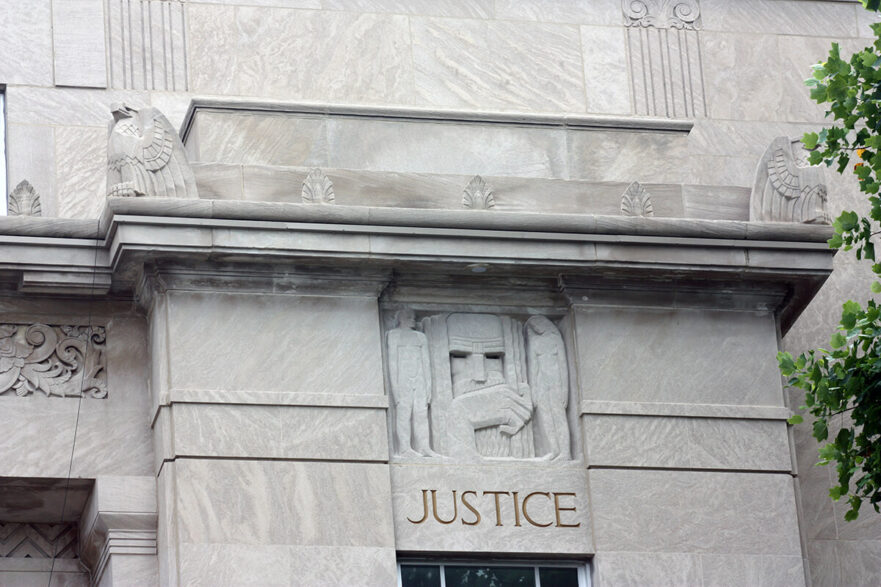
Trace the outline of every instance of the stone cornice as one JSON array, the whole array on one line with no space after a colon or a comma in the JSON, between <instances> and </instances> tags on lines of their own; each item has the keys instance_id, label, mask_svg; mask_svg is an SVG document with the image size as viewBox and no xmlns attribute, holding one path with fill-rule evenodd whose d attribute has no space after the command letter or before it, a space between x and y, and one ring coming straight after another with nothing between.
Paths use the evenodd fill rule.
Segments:
<instances>
[{"instance_id":1,"label":"stone cornice","mask_svg":"<svg viewBox=\"0 0 881 587\"><path fill-rule=\"evenodd\" d=\"M832 234L829 226L688 219L570 215L460 210L432 210L313 205L289 203L131 198L109 198L99 225L90 221L97 238L83 239L86 224L68 221L48 222L44 219L0 219L0 276L23 291L65 294L116 291L131 293L147 267L161 262L190 267L203 274L217 267L219 276L264 275L276 289L275 271L291 280L296 273L308 280L357 280L376 282L368 288L378 292L385 275L452 274L481 279L513 275L538 279L563 277L567 288L597 288L600 281L614 288L619 283L660 283L686 279L705 292L734 283L739 291L769 292L772 298L783 299L784 330L806 304L832 270L832 254L825 242Z\"/></svg>"}]
</instances>

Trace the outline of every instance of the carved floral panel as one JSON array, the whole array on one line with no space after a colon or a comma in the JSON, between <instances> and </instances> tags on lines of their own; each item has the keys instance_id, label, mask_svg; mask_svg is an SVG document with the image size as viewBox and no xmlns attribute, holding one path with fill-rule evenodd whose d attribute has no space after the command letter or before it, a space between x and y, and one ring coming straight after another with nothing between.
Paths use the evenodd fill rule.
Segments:
<instances>
[{"instance_id":1,"label":"carved floral panel","mask_svg":"<svg viewBox=\"0 0 881 587\"><path fill-rule=\"evenodd\" d=\"M41 392L47 396L105 398L107 394L105 359L105 328L100 326L86 326L0 323L0 395L13 393L19 397Z\"/></svg>"},{"instance_id":2,"label":"carved floral panel","mask_svg":"<svg viewBox=\"0 0 881 587\"><path fill-rule=\"evenodd\" d=\"M468 461L494 459L571 460L571 441L567 413L570 393L568 364L563 339L555 324L545 316L532 316L525 320L503 314L448 312L426 316L417 322L413 311L406 309L396 313L395 326L386 333L388 379L392 403L392 426L396 456L408 458L429 458Z\"/></svg>"}]
</instances>

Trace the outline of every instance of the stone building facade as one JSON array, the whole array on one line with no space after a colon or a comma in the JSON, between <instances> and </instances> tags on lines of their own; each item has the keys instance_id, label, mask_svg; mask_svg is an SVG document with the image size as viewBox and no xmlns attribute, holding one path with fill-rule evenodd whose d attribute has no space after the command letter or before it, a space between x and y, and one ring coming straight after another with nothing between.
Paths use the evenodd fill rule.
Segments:
<instances>
[{"instance_id":1,"label":"stone building facade","mask_svg":"<svg viewBox=\"0 0 881 587\"><path fill-rule=\"evenodd\" d=\"M868 268L827 250L825 218L862 204L854 179L806 167L794 138L821 125L824 111L809 100L802 81L835 40L846 52L870 43L872 17L853 1L792 0L33 0L0 6L0 60L10 217L0 219L0 423L0 585L431 585L494 573L546 585L872 585L881 582L881 524L869 513L850 525L828 497L829 470L813 467L815 447L807 430L785 424L799 398L786 396L774 359L779 347L795 351L825 344L842 300L868 292Z\"/></svg>"}]
</instances>

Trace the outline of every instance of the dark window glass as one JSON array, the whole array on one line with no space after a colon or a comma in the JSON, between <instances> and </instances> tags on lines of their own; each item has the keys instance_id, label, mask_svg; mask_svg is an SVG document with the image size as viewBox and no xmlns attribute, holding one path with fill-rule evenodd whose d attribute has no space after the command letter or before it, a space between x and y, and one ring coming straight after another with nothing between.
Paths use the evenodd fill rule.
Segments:
<instances>
[{"instance_id":1,"label":"dark window glass","mask_svg":"<svg viewBox=\"0 0 881 587\"><path fill-rule=\"evenodd\" d=\"M440 566L416 565L401 565L401 575L403 587L440 587L441 583L440 578Z\"/></svg>"},{"instance_id":2,"label":"dark window glass","mask_svg":"<svg viewBox=\"0 0 881 587\"><path fill-rule=\"evenodd\" d=\"M574 568L539 568L540 583L542 587L579 587L578 578L578 570Z\"/></svg>"},{"instance_id":3,"label":"dark window glass","mask_svg":"<svg viewBox=\"0 0 881 587\"><path fill-rule=\"evenodd\" d=\"M444 565L446 587L535 587L535 572L534 567L492 567Z\"/></svg>"}]
</instances>

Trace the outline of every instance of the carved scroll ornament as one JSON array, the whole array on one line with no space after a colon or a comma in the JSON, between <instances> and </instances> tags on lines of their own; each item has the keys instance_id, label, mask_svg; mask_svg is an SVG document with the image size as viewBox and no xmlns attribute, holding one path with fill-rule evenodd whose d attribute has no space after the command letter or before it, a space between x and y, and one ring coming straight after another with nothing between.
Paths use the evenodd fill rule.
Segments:
<instances>
[{"instance_id":1,"label":"carved scroll ornament","mask_svg":"<svg viewBox=\"0 0 881 587\"><path fill-rule=\"evenodd\" d=\"M20 397L40 392L48 396L71 397L85 396L104 399L107 395L106 375L104 358L105 340L105 331L104 327L72 326L53 326L37 323L32 325L0 323L0 395L11 391Z\"/></svg>"},{"instance_id":2,"label":"carved scroll ornament","mask_svg":"<svg viewBox=\"0 0 881 587\"><path fill-rule=\"evenodd\" d=\"M622 6L627 26L634 26L681 29L700 29L700 8L697 0L622 0Z\"/></svg>"},{"instance_id":3,"label":"carved scroll ornament","mask_svg":"<svg viewBox=\"0 0 881 587\"><path fill-rule=\"evenodd\" d=\"M423 318L418 329L411 310L403 310L397 314L396 327L387 334L389 380L394 407L395 452L399 457L450 458L461 461L477 461L485 459L571 460L570 435L567 414L569 394L568 365L562 335L550 319L536 315L524 323L510 316L475 313L442 313Z\"/></svg>"}]
</instances>

